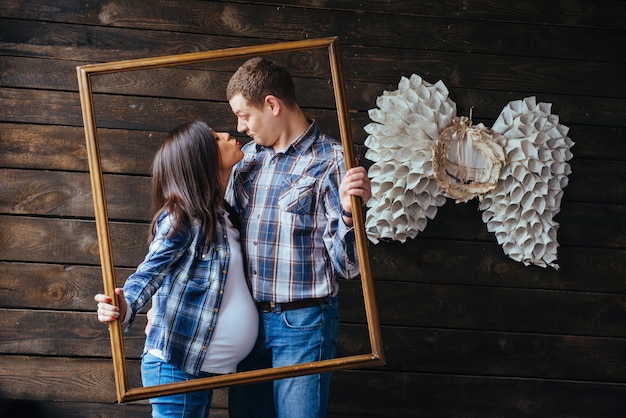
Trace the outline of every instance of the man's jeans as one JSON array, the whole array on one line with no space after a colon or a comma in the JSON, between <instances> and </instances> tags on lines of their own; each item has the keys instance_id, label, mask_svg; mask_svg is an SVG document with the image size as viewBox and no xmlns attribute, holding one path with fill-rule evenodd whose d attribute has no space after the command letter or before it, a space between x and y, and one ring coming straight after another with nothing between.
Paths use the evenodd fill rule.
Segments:
<instances>
[{"instance_id":1,"label":"man's jeans","mask_svg":"<svg viewBox=\"0 0 626 418\"><path fill-rule=\"evenodd\" d=\"M278 312L266 312L260 313L258 340L251 354L239 364L238 371L285 366L334 358L339 330L339 318L338 301L335 296L328 304L324 305ZM288 418L321 418L326 417L331 372L276 380L271 382L231 387L229 391L229 412L231 418L267 418L271 417Z\"/></svg>"},{"instance_id":2,"label":"man's jeans","mask_svg":"<svg viewBox=\"0 0 626 418\"><path fill-rule=\"evenodd\" d=\"M209 416L213 390L204 390L165 396L149 399L152 406L152 417L157 418L167 417L188 418L204 418ZM180 370L149 353L145 353L143 357L141 369L142 373L142 380L144 387L190 380L197 377ZM212 376L208 372L199 377L205 377Z\"/></svg>"}]
</instances>

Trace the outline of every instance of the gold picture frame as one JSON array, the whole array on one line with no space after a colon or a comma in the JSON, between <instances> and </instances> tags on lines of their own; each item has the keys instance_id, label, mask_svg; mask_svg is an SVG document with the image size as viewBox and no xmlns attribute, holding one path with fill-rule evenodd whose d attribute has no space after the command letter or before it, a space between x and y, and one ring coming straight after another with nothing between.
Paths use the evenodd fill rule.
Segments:
<instances>
[{"instance_id":1,"label":"gold picture frame","mask_svg":"<svg viewBox=\"0 0 626 418\"><path fill-rule=\"evenodd\" d=\"M80 98L88 157L91 185L94 203L96 226L103 279L104 292L117 302L114 292L116 286L108 215L99 145L91 80L92 76L111 73L169 67L279 53L306 51L327 48L328 53L340 133L347 169L351 168L355 162L343 77L339 58L337 37L324 38L209 51L78 66L77 71ZM373 285L370 269L361 200L353 196L354 220L356 241L360 263L360 274L371 352L363 354L283 367L257 370L197 379L189 381L148 387L129 388L121 327L118 321L110 322L110 334L117 398L120 403L190 391L272 380L302 375L350 369L384 364L384 358Z\"/></svg>"}]
</instances>

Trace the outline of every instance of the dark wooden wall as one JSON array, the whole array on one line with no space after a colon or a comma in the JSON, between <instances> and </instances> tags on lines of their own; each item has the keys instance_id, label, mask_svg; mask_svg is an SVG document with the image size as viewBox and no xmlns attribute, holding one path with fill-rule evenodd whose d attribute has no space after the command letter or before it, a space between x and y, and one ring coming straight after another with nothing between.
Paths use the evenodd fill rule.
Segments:
<instances>
[{"instance_id":1,"label":"dark wooden wall","mask_svg":"<svg viewBox=\"0 0 626 418\"><path fill-rule=\"evenodd\" d=\"M16 409L47 417L127 417L150 416L146 402L116 405L107 328L96 322L93 295L102 290L97 243L75 67L84 64L338 35L355 142L363 144L369 110L383 91L396 89L400 77L417 73L432 83L443 79L463 115L474 105L474 120L490 126L507 102L535 94L540 102L550 102L574 141L572 171L559 216L559 270L526 267L507 258L482 222L475 202L457 206L449 200L422 234L410 242L369 245L387 364L381 367L334 374L329 415L333 417L617 417L626 414L626 119L626 2L605 0L441 1L308 0L292 1L140 1L3 0L0 6L0 400L0 416L13 416ZM97 116L100 132L118 277L123 280L144 253L150 156L165 131L191 117L206 116L216 128L234 132L234 121L224 100L224 87L237 61L211 66L134 73L101 78L95 83ZM336 134L323 54L299 54L285 61L298 79L299 94L307 112ZM342 286L342 356L366 351L358 282L344 282ZM137 365L143 337L139 326L127 336L131 380L137 382ZM227 416L225 390L216 393L213 416Z\"/></svg>"}]
</instances>

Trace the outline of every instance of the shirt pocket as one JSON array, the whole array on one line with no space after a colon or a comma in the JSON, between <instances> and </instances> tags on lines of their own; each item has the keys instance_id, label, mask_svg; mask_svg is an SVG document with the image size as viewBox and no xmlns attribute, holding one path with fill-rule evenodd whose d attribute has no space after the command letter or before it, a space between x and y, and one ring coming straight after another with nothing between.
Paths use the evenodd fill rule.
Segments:
<instances>
[{"instance_id":1,"label":"shirt pocket","mask_svg":"<svg viewBox=\"0 0 626 418\"><path fill-rule=\"evenodd\" d=\"M287 212L297 214L307 214L312 212L316 186L316 178L312 177L292 175L285 177L285 184L282 186L279 197L279 205L281 210Z\"/></svg>"},{"instance_id":2,"label":"shirt pocket","mask_svg":"<svg viewBox=\"0 0 626 418\"><path fill-rule=\"evenodd\" d=\"M213 245L207 247L204 242L198 242L195 246L195 250L193 255L195 259L195 263L208 262L216 257L216 251Z\"/></svg>"}]
</instances>

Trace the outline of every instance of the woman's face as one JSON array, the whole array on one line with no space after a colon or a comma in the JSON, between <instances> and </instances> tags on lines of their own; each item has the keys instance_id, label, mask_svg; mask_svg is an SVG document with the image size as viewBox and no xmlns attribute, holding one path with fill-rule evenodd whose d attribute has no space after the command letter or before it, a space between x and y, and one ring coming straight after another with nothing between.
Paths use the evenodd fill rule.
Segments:
<instances>
[{"instance_id":1,"label":"woman's face","mask_svg":"<svg viewBox=\"0 0 626 418\"><path fill-rule=\"evenodd\" d=\"M211 131L217 140L217 144L220 156L220 169L225 170L230 170L238 162L242 159L244 155L240 148L241 148L241 144L236 140L231 138L229 133L225 132L219 132Z\"/></svg>"}]
</instances>

